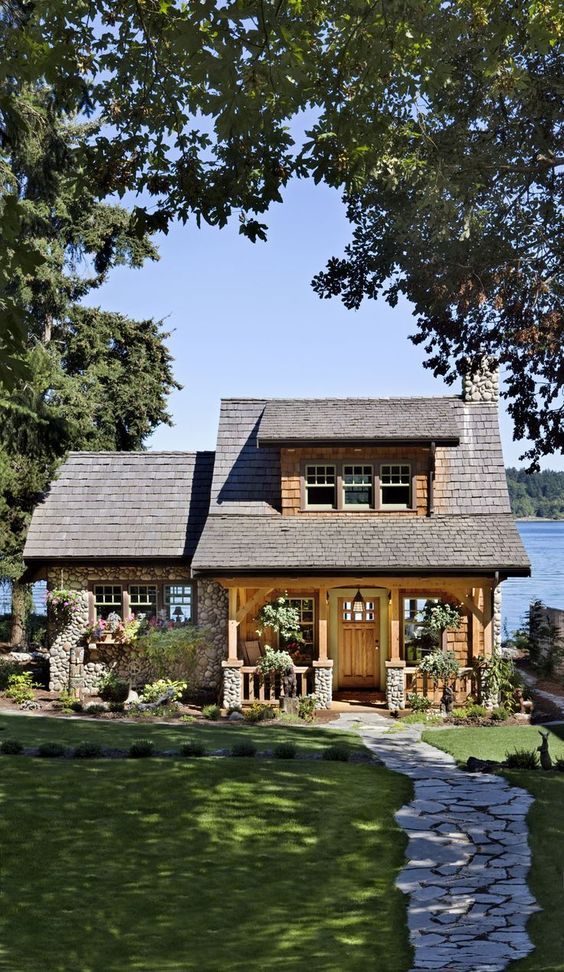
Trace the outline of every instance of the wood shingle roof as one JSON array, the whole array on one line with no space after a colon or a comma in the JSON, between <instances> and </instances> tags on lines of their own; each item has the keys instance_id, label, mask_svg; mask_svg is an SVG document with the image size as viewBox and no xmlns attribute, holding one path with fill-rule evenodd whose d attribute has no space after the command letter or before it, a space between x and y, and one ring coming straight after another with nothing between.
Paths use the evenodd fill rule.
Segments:
<instances>
[{"instance_id":1,"label":"wood shingle roof","mask_svg":"<svg viewBox=\"0 0 564 972\"><path fill-rule=\"evenodd\" d=\"M47 495L34 512L23 554L26 560L146 558L192 558L207 515L214 456L213 452L183 453L163 452L103 453L71 453L61 468Z\"/></svg>"}]
</instances>

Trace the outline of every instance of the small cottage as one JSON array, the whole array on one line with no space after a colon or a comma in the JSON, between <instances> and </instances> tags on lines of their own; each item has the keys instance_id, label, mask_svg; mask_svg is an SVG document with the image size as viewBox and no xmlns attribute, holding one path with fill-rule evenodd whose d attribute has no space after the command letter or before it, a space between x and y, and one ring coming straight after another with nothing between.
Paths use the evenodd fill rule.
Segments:
<instances>
[{"instance_id":1,"label":"small cottage","mask_svg":"<svg viewBox=\"0 0 564 972\"><path fill-rule=\"evenodd\" d=\"M49 587L79 590L81 612L50 644L52 689L74 686L93 693L106 669L95 644L84 645L84 627L114 611L123 618L135 613L177 623L193 621L210 632L197 670L200 685L220 693L226 705L235 706L277 694L256 677L256 664L265 645L257 633L256 615L264 604L284 595L299 614L302 636L296 668L299 695L315 691L318 707L330 708L334 697L384 697L391 708L404 708L408 692L434 692L417 667L425 648L421 625L426 605L437 601L458 606L461 625L444 633L444 643L460 662L456 694L461 701L473 691L473 660L490 656L501 635L501 585L507 577L528 575L531 569L510 509L499 433L497 374L487 367L465 380L462 396L370 399L228 399L222 402L215 453L71 453L32 519L25 551L30 577L47 579Z\"/></svg>"}]
</instances>

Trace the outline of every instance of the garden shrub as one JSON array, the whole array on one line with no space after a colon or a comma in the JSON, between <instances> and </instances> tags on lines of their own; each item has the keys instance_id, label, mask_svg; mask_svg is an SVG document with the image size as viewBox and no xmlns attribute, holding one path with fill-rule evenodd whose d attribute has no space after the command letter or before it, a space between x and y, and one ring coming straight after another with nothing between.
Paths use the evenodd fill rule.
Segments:
<instances>
[{"instance_id":1,"label":"garden shrub","mask_svg":"<svg viewBox=\"0 0 564 972\"><path fill-rule=\"evenodd\" d=\"M66 754L66 749L64 745L56 742L46 742L39 745L38 750L38 756L46 758L63 758Z\"/></svg>"},{"instance_id":2,"label":"garden shrub","mask_svg":"<svg viewBox=\"0 0 564 972\"><path fill-rule=\"evenodd\" d=\"M110 701L109 704L109 711L116 714L121 713L122 715L125 711L125 705L123 701Z\"/></svg>"},{"instance_id":3,"label":"garden shrub","mask_svg":"<svg viewBox=\"0 0 564 972\"><path fill-rule=\"evenodd\" d=\"M285 742L287 743L282 743L276 746L273 752L274 757L278 759L292 759L296 758L297 752L297 748L295 744L291 742Z\"/></svg>"},{"instance_id":4,"label":"garden shrub","mask_svg":"<svg viewBox=\"0 0 564 972\"><path fill-rule=\"evenodd\" d=\"M512 714L509 709L504 706L498 706L491 711L490 716L492 720L497 721L504 721L510 718Z\"/></svg>"},{"instance_id":5,"label":"garden shrub","mask_svg":"<svg viewBox=\"0 0 564 972\"><path fill-rule=\"evenodd\" d=\"M74 758L83 759L88 759L101 758L103 754L102 747L97 743L85 741L86 742L79 743L75 748L72 754Z\"/></svg>"},{"instance_id":6,"label":"garden shrub","mask_svg":"<svg viewBox=\"0 0 564 972\"><path fill-rule=\"evenodd\" d=\"M185 757L202 757L206 755L206 748L200 741L190 741L181 745L180 750L180 754Z\"/></svg>"},{"instance_id":7,"label":"garden shrub","mask_svg":"<svg viewBox=\"0 0 564 972\"><path fill-rule=\"evenodd\" d=\"M196 670L200 654L210 642L211 635L209 631L190 622L184 625L171 627L150 627L148 631L139 636L135 642L135 654L146 662L157 678L166 678L190 682Z\"/></svg>"},{"instance_id":8,"label":"garden shrub","mask_svg":"<svg viewBox=\"0 0 564 972\"><path fill-rule=\"evenodd\" d=\"M154 755L154 744L149 740L138 740L131 744L128 754L129 758L147 758Z\"/></svg>"},{"instance_id":9,"label":"garden shrub","mask_svg":"<svg viewBox=\"0 0 564 972\"><path fill-rule=\"evenodd\" d=\"M99 692L100 698L109 703L124 703L129 694L129 684L125 679L118 677L114 672L109 672L102 681L100 685Z\"/></svg>"},{"instance_id":10,"label":"garden shrub","mask_svg":"<svg viewBox=\"0 0 564 972\"><path fill-rule=\"evenodd\" d=\"M34 698L34 689L41 687L36 685L33 680L33 676L31 672L22 672L18 674L13 674L8 677L8 687L5 693L6 697L15 702L21 704L27 701L32 701Z\"/></svg>"},{"instance_id":11,"label":"garden shrub","mask_svg":"<svg viewBox=\"0 0 564 972\"><path fill-rule=\"evenodd\" d=\"M19 755L23 750L23 744L19 740L11 739L5 739L0 745L0 752L5 755Z\"/></svg>"},{"instance_id":12,"label":"garden shrub","mask_svg":"<svg viewBox=\"0 0 564 972\"><path fill-rule=\"evenodd\" d=\"M179 680L173 680L169 678L161 678L144 686L141 698L142 702L149 703L155 702L164 695L170 692L170 701L179 700L187 687L187 682Z\"/></svg>"},{"instance_id":13,"label":"garden shrub","mask_svg":"<svg viewBox=\"0 0 564 972\"><path fill-rule=\"evenodd\" d=\"M560 758L558 759L557 759L554 765L555 769L560 772L564 772L564 758Z\"/></svg>"},{"instance_id":14,"label":"garden shrub","mask_svg":"<svg viewBox=\"0 0 564 972\"><path fill-rule=\"evenodd\" d=\"M270 704L258 702L253 702L252 705L247 708L243 711L243 715L246 722L257 723L262 721L274 719L276 714L274 709Z\"/></svg>"},{"instance_id":15,"label":"garden shrub","mask_svg":"<svg viewBox=\"0 0 564 972\"><path fill-rule=\"evenodd\" d=\"M249 740L244 740L234 744L231 751L231 755L234 757L254 757L257 752L257 748L255 744Z\"/></svg>"},{"instance_id":16,"label":"garden shrub","mask_svg":"<svg viewBox=\"0 0 564 972\"><path fill-rule=\"evenodd\" d=\"M9 680L11 676L21 672L21 666L17 662L6 659L0 659L0 691L3 691L8 688Z\"/></svg>"},{"instance_id":17,"label":"garden shrub","mask_svg":"<svg viewBox=\"0 0 564 972\"><path fill-rule=\"evenodd\" d=\"M432 700L425 696L417 694L417 692L407 693L406 699L408 707L411 708L412 712L421 712L423 713L429 710L432 706Z\"/></svg>"},{"instance_id":18,"label":"garden shrub","mask_svg":"<svg viewBox=\"0 0 564 972\"><path fill-rule=\"evenodd\" d=\"M202 707L202 714L206 719L214 721L219 720L221 713L221 709L219 705L215 704L210 704Z\"/></svg>"},{"instance_id":19,"label":"garden shrub","mask_svg":"<svg viewBox=\"0 0 564 972\"><path fill-rule=\"evenodd\" d=\"M513 769L536 770L539 765L539 760L537 752L521 749L506 754L504 765L508 768Z\"/></svg>"},{"instance_id":20,"label":"garden shrub","mask_svg":"<svg viewBox=\"0 0 564 972\"><path fill-rule=\"evenodd\" d=\"M106 706L102 704L98 703L92 703L87 706L85 710L87 714L92 715L96 715L104 713L107 711Z\"/></svg>"},{"instance_id":21,"label":"garden shrub","mask_svg":"<svg viewBox=\"0 0 564 972\"><path fill-rule=\"evenodd\" d=\"M329 761L333 761L348 762L350 755L350 750L345 746L337 744L328 747L322 751L322 759Z\"/></svg>"},{"instance_id":22,"label":"garden shrub","mask_svg":"<svg viewBox=\"0 0 564 972\"><path fill-rule=\"evenodd\" d=\"M63 712L67 713L72 712L79 712L83 711L83 703L75 695L70 692L60 692L58 701L62 708Z\"/></svg>"},{"instance_id":23,"label":"garden shrub","mask_svg":"<svg viewBox=\"0 0 564 972\"><path fill-rule=\"evenodd\" d=\"M313 722L317 701L315 694L308 695L299 697L298 708L298 717L307 722Z\"/></svg>"},{"instance_id":24,"label":"garden shrub","mask_svg":"<svg viewBox=\"0 0 564 972\"><path fill-rule=\"evenodd\" d=\"M465 707L466 718L472 721L481 719L489 717L489 711L484 705L476 704L470 704Z\"/></svg>"}]
</instances>

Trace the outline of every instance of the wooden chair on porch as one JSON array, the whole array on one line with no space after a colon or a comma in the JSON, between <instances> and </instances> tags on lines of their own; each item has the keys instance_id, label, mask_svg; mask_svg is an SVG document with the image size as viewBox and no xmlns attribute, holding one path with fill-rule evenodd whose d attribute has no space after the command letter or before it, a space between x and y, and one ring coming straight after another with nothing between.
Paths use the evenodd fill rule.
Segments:
<instances>
[{"instance_id":1,"label":"wooden chair on porch","mask_svg":"<svg viewBox=\"0 0 564 972\"><path fill-rule=\"evenodd\" d=\"M261 649L260 642L257 640L245 640L243 644L243 652L246 665L255 666L263 653Z\"/></svg>"}]
</instances>

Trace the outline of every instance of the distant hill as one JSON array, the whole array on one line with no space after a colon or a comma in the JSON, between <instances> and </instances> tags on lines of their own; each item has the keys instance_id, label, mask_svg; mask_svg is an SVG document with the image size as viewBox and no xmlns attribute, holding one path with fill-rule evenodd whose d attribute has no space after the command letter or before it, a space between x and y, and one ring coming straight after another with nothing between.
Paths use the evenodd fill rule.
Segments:
<instances>
[{"instance_id":1,"label":"distant hill","mask_svg":"<svg viewBox=\"0 0 564 972\"><path fill-rule=\"evenodd\" d=\"M564 519L564 471L545 470L537 473L529 474L524 470L511 467L506 469L506 473L512 510L516 517L537 517L549 519Z\"/></svg>"}]
</instances>

